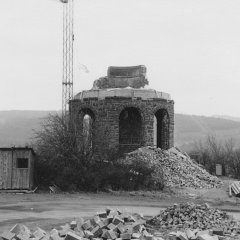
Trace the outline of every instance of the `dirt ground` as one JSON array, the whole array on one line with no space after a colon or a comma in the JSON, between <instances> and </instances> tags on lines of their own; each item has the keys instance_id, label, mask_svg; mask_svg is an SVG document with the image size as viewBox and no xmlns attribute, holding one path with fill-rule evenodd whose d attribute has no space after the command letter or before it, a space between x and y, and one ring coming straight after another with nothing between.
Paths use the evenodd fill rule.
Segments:
<instances>
[{"instance_id":1,"label":"dirt ground","mask_svg":"<svg viewBox=\"0 0 240 240\"><path fill-rule=\"evenodd\" d=\"M159 211L174 203L187 202L185 201L199 203L208 202L211 206L219 208L229 212L238 220L240 220L240 199L233 197L229 199L228 192L228 186L232 179L223 179L224 184L221 188L215 189L198 189L182 188L166 189L162 192L151 192L147 191L129 192L91 193L77 193L71 194L67 193L55 194L43 193L27 194L5 193L0 193L0 233L11 228L15 223L23 223L34 230L38 226L46 230L63 225L67 222L80 217L87 217L91 216L98 211L107 207L125 209L130 212L142 213L146 217L157 215Z\"/></svg>"}]
</instances>

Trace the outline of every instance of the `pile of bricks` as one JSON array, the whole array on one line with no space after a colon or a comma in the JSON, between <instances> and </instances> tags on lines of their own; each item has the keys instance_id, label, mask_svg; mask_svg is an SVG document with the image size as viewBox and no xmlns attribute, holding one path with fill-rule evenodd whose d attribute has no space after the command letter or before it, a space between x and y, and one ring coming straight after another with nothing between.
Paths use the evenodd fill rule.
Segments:
<instances>
[{"instance_id":1,"label":"pile of bricks","mask_svg":"<svg viewBox=\"0 0 240 240\"><path fill-rule=\"evenodd\" d=\"M93 218L87 220L83 220L82 218L73 221L69 224L60 227L60 229L53 229L48 233L42 229L38 228L33 232L29 230L26 226L19 224L15 225L10 231L5 232L1 235L0 239L7 240L87 240L89 239L94 240L98 240L102 239L105 240L109 239L114 240L128 240L133 239L137 240L143 238L147 240L153 240L153 232L152 228L148 229L144 226L145 221L139 214L132 215L128 213L119 210L115 210L107 209L107 210L96 214Z\"/></svg>"},{"instance_id":2,"label":"pile of bricks","mask_svg":"<svg viewBox=\"0 0 240 240\"><path fill-rule=\"evenodd\" d=\"M145 162L149 162L149 164L154 166L154 176L156 179L162 177L157 174L163 174L163 177L166 186L178 186L182 187L203 188L210 188L219 187L223 184L217 177L210 174L191 159L187 154L182 152L176 148L172 148L168 150L163 150L159 148L149 147L144 147L136 150L126 155L126 161L134 161L134 159Z\"/></svg>"},{"instance_id":3,"label":"pile of bricks","mask_svg":"<svg viewBox=\"0 0 240 240\"><path fill-rule=\"evenodd\" d=\"M198 230L185 229L184 231L180 231L170 232L167 236L168 240L223 240L227 239L234 238L238 235L237 234L233 235L224 235L223 231L221 229L205 230L204 231Z\"/></svg>"},{"instance_id":4,"label":"pile of bricks","mask_svg":"<svg viewBox=\"0 0 240 240\"><path fill-rule=\"evenodd\" d=\"M151 226L156 226L161 229L199 229L203 230L214 229L221 229L222 232L226 234L230 234L233 232L238 230L238 223L234 220L232 216L229 215L225 212L218 209L211 208L206 204L183 203L181 204L176 204L164 210L158 215L151 219L147 221L147 224Z\"/></svg>"},{"instance_id":5,"label":"pile of bricks","mask_svg":"<svg viewBox=\"0 0 240 240\"><path fill-rule=\"evenodd\" d=\"M175 204L160 213L160 214L146 222L141 216L137 214L134 215L118 210L105 209L107 210L96 214L93 218L85 220L81 218L63 226L58 229L53 228L49 233L38 227L33 232L23 224L17 224L9 231L4 232L0 237L1 240L132 240L130 239L139 240L220 240L239 239L240 229L237 222L233 221L232 217L228 216L226 213L219 210L210 208L207 204L198 205L186 203L188 204Z\"/></svg>"}]
</instances>

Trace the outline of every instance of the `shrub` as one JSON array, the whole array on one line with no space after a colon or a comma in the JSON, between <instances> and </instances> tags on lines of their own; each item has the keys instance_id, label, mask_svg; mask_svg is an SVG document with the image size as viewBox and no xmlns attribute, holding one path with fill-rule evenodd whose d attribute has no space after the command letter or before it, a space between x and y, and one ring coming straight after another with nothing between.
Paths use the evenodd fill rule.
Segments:
<instances>
[{"instance_id":1,"label":"shrub","mask_svg":"<svg viewBox=\"0 0 240 240\"><path fill-rule=\"evenodd\" d=\"M105 189L110 187L114 190L135 190L144 188L151 189L155 188L160 189L163 187L163 181L157 181L153 173L157 168L153 165L149 165L145 162L141 162L136 159L133 161L127 161L127 159L120 159L116 149L111 149L103 140L107 138L108 130L106 129L102 129L103 147L102 145L103 153L97 156L88 151L87 154L83 149L79 148L77 141L77 135L74 131L70 131L65 123L59 115L49 115L42 123L42 129L36 133L36 139L35 146L38 157L36 164L36 170L39 183L45 186L55 184L63 190L73 190L96 191Z\"/></svg>"}]
</instances>

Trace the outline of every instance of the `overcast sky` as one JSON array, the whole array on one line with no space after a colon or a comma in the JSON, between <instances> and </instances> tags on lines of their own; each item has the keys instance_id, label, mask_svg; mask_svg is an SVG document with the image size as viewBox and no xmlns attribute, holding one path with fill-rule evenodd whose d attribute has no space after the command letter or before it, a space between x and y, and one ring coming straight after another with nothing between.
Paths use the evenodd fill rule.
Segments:
<instances>
[{"instance_id":1,"label":"overcast sky","mask_svg":"<svg viewBox=\"0 0 240 240\"><path fill-rule=\"evenodd\" d=\"M94 80L106 74L108 65L146 65L148 78L151 88L161 91L170 93L175 102L175 112L182 113L204 115L222 114L236 116L240 116L240 1L236 0L94 0L75 0L75 59L74 92L90 89ZM1 1L0 14L0 67L1 71L0 90L0 110L59 110L61 106L62 56L62 4L55 0L8 0ZM89 75L78 68L81 63L89 68Z\"/></svg>"}]
</instances>

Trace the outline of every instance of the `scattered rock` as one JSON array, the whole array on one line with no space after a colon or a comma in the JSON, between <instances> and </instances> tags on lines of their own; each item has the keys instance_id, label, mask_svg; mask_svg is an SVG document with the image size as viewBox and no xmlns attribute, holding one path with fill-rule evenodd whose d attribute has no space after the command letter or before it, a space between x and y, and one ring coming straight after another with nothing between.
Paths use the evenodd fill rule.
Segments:
<instances>
[{"instance_id":1,"label":"scattered rock","mask_svg":"<svg viewBox=\"0 0 240 240\"><path fill-rule=\"evenodd\" d=\"M113 239L111 240L120 239L125 240L136 239L142 239L143 236L147 236L146 240L152 240L151 235L147 230L144 225L145 221L142 219L141 215L137 214L132 215L129 213L118 210L106 209L106 211L100 212L96 214L93 218L84 221L81 217L80 219L71 221L70 223L63 226L59 230L53 229L48 233L38 227L33 233L27 227L22 224L17 224L9 231L4 232L0 237L4 240L88 240Z\"/></svg>"},{"instance_id":2,"label":"scattered rock","mask_svg":"<svg viewBox=\"0 0 240 240\"><path fill-rule=\"evenodd\" d=\"M147 221L147 224L155 226L171 229L172 228L191 229L195 229L208 230L205 233L209 234L209 229L212 229L213 234L221 235L225 234L230 233L237 227L238 229L238 224L234 221L232 216L229 215L225 212L215 208L211 208L206 204L182 203L184 204L174 204L173 206L169 207L153 218ZM189 237L187 238L192 238L192 232L190 231L185 234Z\"/></svg>"},{"instance_id":3,"label":"scattered rock","mask_svg":"<svg viewBox=\"0 0 240 240\"><path fill-rule=\"evenodd\" d=\"M219 187L223 184L217 177L210 174L191 159L188 155L183 153L176 148L172 148L168 150L163 150L159 148L149 147L142 147L130 153L126 154L125 160L131 164L137 161L144 163L150 168L153 168L152 178L157 182L164 181L165 185L168 186L193 187L194 188L208 188Z\"/></svg>"},{"instance_id":4,"label":"scattered rock","mask_svg":"<svg viewBox=\"0 0 240 240\"><path fill-rule=\"evenodd\" d=\"M217 209L210 208L207 204L200 205L187 203L185 204L175 204L160 213L160 214L146 222L139 214L130 215L129 213L118 210L106 209L106 211L98 213L92 218L87 220L80 218L64 225L59 229L53 229L48 233L40 228L36 228L34 232L30 231L24 224L17 224L9 231L4 232L0 237L0 239L7 240L111 240L184 240L220 240L239 239L238 231L239 227L237 223L232 218L224 212ZM181 225L182 230L176 229ZM164 231L168 228L168 232Z\"/></svg>"}]
</instances>

